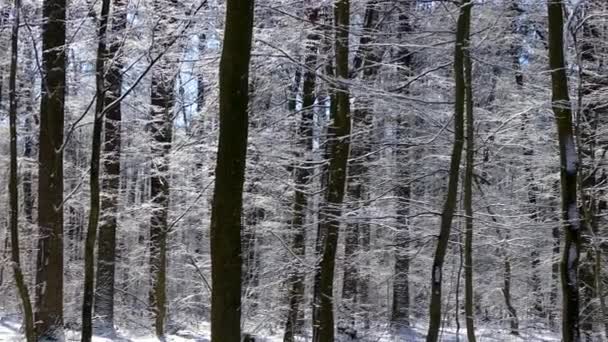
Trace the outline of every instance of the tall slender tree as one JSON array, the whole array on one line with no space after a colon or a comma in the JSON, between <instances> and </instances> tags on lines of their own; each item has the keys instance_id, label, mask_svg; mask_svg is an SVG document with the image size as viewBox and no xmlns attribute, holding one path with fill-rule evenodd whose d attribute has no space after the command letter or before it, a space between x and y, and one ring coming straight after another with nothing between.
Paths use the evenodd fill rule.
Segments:
<instances>
[{"instance_id":1,"label":"tall slender tree","mask_svg":"<svg viewBox=\"0 0 608 342\"><path fill-rule=\"evenodd\" d=\"M64 46L66 42L66 0L43 0L42 49L42 76L41 89L39 153L38 216L39 233L36 278L36 290L35 317L37 336L40 341L61 339L63 335L63 144L64 114L66 83L66 57Z\"/></svg>"},{"instance_id":2,"label":"tall slender tree","mask_svg":"<svg viewBox=\"0 0 608 342\"><path fill-rule=\"evenodd\" d=\"M93 331L93 306L95 277L95 248L100 211L100 186L99 182L100 166L100 160L102 140L102 133L104 118L104 101L106 89L105 78L106 60L108 53L107 49L106 36L110 6L110 0L103 0L100 15L98 19L98 41L96 67L96 106L94 114L91 151L90 170L90 202L88 228L86 235L84 258L84 285L82 311L82 325L81 342L91 342Z\"/></svg>"},{"instance_id":3,"label":"tall slender tree","mask_svg":"<svg viewBox=\"0 0 608 342\"><path fill-rule=\"evenodd\" d=\"M408 163L411 156L409 147L405 142L411 131L408 118L399 117L396 128L397 132L396 139L398 146L396 150L396 158L399 181L395 188L395 194L398 201L397 216L398 230L395 236L395 258L393 288L393 298L391 312L391 327L398 336L410 326L410 258L409 249L410 229L409 225L410 201L412 194L412 183ZM404 40L412 33L413 29L412 21L413 17L412 12L415 8L415 0L403 0L399 9L399 37ZM399 49L397 59L403 70L403 75L410 78L413 73L414 54L411 49L403 47ZM402 92L409 93L409 88L405 87Z\"/></svg>"},{"instance_id":4,"label":"tall slender tree","mask_svg":"<svg viewBox=\"0 0 608 342\"><path fill-rule=\"evenodd\" d=\"M321 230L325 232L322 257L319 270L320 274L319 284L320 304L318 316L320 324L313 327L313 342L334 342L333 283L341 212L345 191L348 159L350 146L351 117L350 112L350 96L348 87L346 82L349 77L349 58L350 0L336 0L334 12L335 22L335 55L336 77L337 84L335 92L336 110L332 123L333 143L331 147L330 160L326 193L326 202L323 208L323 226Z\"/></svg>"},{"instance_id":5,"label":"tall slender tree","mask_svg":"<svg viewBox=\"0 0 608 342\"><path fill-rule=\"evenodd\" d=\"M466 89L464 55L467 48L472 4L470 0L461 0L457 24L456 39L454 57L455 101L454 130L455 134L448 181L448 191L441 216L440 231L431 271L431 287L430 320L426 342L436 342L439 337L439 331L441 324L441 317L442 307L441 302L443 266L450 236L452 221L456 207L460 166L464 141L464 132Z\"/></svg>"},{"instance_id":6,"label":"tall slender tree","mask_svg":"<svg viewBox=\"0 0 608 342\"><path fill-rule=\"evenodd\" d=\"M372 113L373 102L369 97L361 96L353 113L352 134L353 138L351 156L348 169L347 194L353 211L359 211L365 208L369 190L367 185L372 141L371 135L373 118ZM346 322L339 322L344 329L354 330L356 322L355 315L357 305L365 305L368 300L369 278L360 268L356 261L356 256L359 251L364 253L369 250L370 238L370 223L364 220L347 223L345 235L345 256L342 301L346 315ZM374 82L380 66L380 54L377 48L373 47L374 32L379 19L379 5L377 0L370 0L366 4L362 30L362 34L359 40L359 48L356 52L353 61L353 75L361 70L361 78L366 82Z\"/></svg>"},{"instance_id":7,"label":"tall slender tree","mask_svg":"<svg viewBox=\"0 0 608 342\"><path fill-rule=\"evenodd\" d=\"M564 249L561 262L561 276L563 301L562 316L562 341L567 342L577 342L581 340L579 322L579 287L578 270L581 241L581 226L579 209L577 205L577 184L578 162L573 131L571 104L568 92L568 81L566 69L563 32L564 28L564 9L562 0L548 0L549 56L549 64L551 72L552 92L552 106L556 121L560 154L561 210L561 214L564 233Z\"/></svg>"},{"instance_id":8,"label":"tall slender tree","mask_svg":"<svg viewBox=\"0 0 608 342\"><path fill-rule=\"evenodd\" d=\"M20 0L15 0L13 10L13 21L11 37L11 58L9 76L9 120L10 142L10 164L9 187L9 198L10 204L9 217L9 227L11 239L11 257L14 279L21 301L25 335L28 342L35 342L35 336L33 314L28 287L24 279L20 258L20 248L18 216L19 212L18 179L17 140L17 88L16 79L18 64L18 48L21 2Z\"/></svg>"},{"instance_id":9,"label":"tall slender tree","mask_svg":"<svg viewBox=\"0 0 608 342\"><path fill-rule=\"evenodd\" d=\"M465 49L463 59L465 79L465 96L466 100L465 109L466 135L466 149L465 164L463 205L465 210L464 256L465 282L465 320L467 331L467 337L469 342L475 342L474 311L473 272L473 188L474 165L475 159L474 141L475 137L473 95L472 63L470 53L470 44L466 42L467 49ZM468 31L466 40L470 39Z\"/></svg>"},{"instance_id":10,"label":"tall slender tree","mask_svg":"<svg viewBox=\"0 0 608 342\"><path fill-rule=\"evenodd\" d=\"M117 217L120 187L121 157L121 129L122 111L120 103L116 103L110 108L106 108L104 127L103 160L103 169L105 174L101 182L102 193L101 200L101 213L99 230L94 311L96 318L95 326L99 333L113 335L114 323L115 264L117 260L116 249ZM114 61L106 67L105 79L106 93L104 97L106 107L112 104L119 99L122 93L122 79L123 55L120 50L123 44L121 34L126 29L127 15L125 0L113 0L112 33L107 60Z\"/></svg>"},{"instance_id":11,"label":"tall slender tree","mask_svg":"<svg viewBox=\"0 0 608 342\"><path fill-rule=\"evenodd\" d=\"M316 67L320 35L317 28L320 8L316 7L309 8L308 19L314 26L307 38L307 44L302 91L302 115L298 133L298 144L299 148L298 159L303 160L296 166L295 175L295 197L293 207L293 217L292 221L293 237L292 250L301 258L305 258L306 248L306 233L305 224L309 200L308 195L308 188L313 172L312 167L314 136L313 131L316 95ZM300 269L301 265L297 265L290 276L289 283L289 311L287 317L285 329L284 342L292 342L297 334L302 333L303 324L301 307L303 303L305 286L305 274Z\"/></svg>"},{"instance_id":12,"label":"tall slender tree","mask_svg":"<svg viewBox=\"0 0 608 342\"><path fill-rule=\"evenodd\" d=\"M253 30L254 8L254 0L228 0L227 5L223 48L220 63L220 129L211 220L212 298L211 329L211 338L213 342L241 342L241 319L241 234L242 200L246 161L248 132L249 72Z\"/></svg>"}]
</instances>

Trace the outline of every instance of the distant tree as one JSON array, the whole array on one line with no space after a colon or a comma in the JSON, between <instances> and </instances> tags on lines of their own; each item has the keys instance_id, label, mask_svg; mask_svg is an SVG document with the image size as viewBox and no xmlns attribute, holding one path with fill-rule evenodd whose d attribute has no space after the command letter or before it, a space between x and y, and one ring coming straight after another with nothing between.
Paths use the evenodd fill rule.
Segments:
<instances>
[{"instance_id":1,"label":"distant tree","mask_svg":"<svg viewBox=\"0 0 608 342\"><path fill-rule=\"evenodd\" d=\"M18 225L19 207L18 182L17 129L17 115L18 101L16 76L18 65L19 31L20 22L21 0L15 0L13 8L13 20L11 36L11 57L9 75L9 115L10 149L9 202L10 202L9 219L9 224L11 247L11 258L14 278L21 302L24 326L24 330L27 342L35 342L35 336L33 315L28 286L24 279L20 253L19 224Z\"/></svg>"}]
</instances>

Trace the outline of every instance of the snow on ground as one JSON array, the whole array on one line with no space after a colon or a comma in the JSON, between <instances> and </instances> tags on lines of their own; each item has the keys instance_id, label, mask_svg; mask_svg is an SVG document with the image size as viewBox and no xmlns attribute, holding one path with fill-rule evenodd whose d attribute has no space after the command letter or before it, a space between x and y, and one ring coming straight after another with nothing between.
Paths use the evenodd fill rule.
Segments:
<instances>
[{"instance_id":1,"label":"snow on ground","mask_svg":"<svg viewBox=\"0 0 608 342\"><path fill-rule=\"evenodd\" d=\"M510 335L507 330L487 328L479 328L476 333L477 341L482 342L557 342L561 340L557 335L543 330L527 329L518 337ZM421 325L416 325L409 331L398 337L392 337L387 333L379 333L372 336L363 336L358 341L391 342L417 342L424 341L424 334L426 331L426 327ZM183 330L168 336L166 342L210 342L209 323L203 323L194 331ZM19 331L20 325L16 320L3 318L0 317L0 342L16 342L25 341L22 335ZM157 338L151 335L143 336L136 336L123 332L119 332L119 337L114 339L98 337L93 338L93 342L160 342ZM460 339L456 338L455 329L448 328L443 330L440 341L447 342L466 341L466 331L462 328L459 333ZM256 336L256 342L282 342L281 335L275 335L266 337ZM80 341L78 333L72 332L66 333L66 342ZM310 341L310 338L301 340L303 342ZM344 339L340 341L353 341Z\"/></svg>"}]
</instances>

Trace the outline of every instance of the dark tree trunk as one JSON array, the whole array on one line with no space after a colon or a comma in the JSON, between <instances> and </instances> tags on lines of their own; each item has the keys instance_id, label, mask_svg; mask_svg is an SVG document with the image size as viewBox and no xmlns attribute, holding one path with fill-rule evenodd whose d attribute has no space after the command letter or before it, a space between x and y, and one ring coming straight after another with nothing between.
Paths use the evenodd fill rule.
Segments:
<instances>
[{"instance_id":1,"label":"dark tree trunk","mask_svg":"<svg viewBox=\"0 0 608 342\"><path fill-rule=\"evenodd\" d=\"M510 333L513 335L519 335L519 324L518 319L517 312L511 301L512 296L510 292L511 286L511 280L512 276L511 267L511 262L509 257L506 255L504 256L503 283L503 288L502 290L505 301L505 304L510 317ZM505 252L505 254L509 252Z\"/></svg>"},{"instance_id":2,"label":"dark tree trunk","mask_svg":"<svg viewBox=\"0 0 608 342\"><path fill-rule=\"evenodd\" d=\"M293 236L293 242L292 249L299 258L303 259L306 253L305 246L306 235L305 224L308 205L308 187L312 173L313 144L314 106L316 99L316 72L318 43L320 36L315 27L313 32L308 36L308 45L305 66L302 96L302 116L298 132L298 144L299 148L297 158L302 161L295 168L295 193L292 224ZM289 279L289 291L288 295L289 307L285 329L284 342L293 342L296 335L302 333L303 325L301 307L304 301L305 279L305 274L301 269L301 265L296 262L295 266L291 273ZM313 8L309 10L308 19L316 26L319 14L319 8ZM292 110L296 110L294 105Z\"/></svg>"},{"instance_id":3,"label":"dark tree trunk","mask_svg":"<svg viewBox=\"0 0 608 342\"><path fill-rule=\"evenodd\" d=\"M473 272L473 208L472 208L474 165L475 160L474 139L474 122L473 103L472 64L470 54L470 49L464 50L464 58L463 62L465 71L466 123L466 162L464 180L464 199L465 219L464 252L465 286L465 320L467 331L467 337L469 342L475 342L474 311ZM468 31L465 39L469 39Z\"/></svg>"},{"instance_id":4,"label":"dark tree trunk","mask_svg":"<svg viewBox=\"0 0 608 342\"><path fill-rule=\"evenodd\" d=\"M151 103L149 131L152 139L151 152L153 159L151 164L150 193L152 204L152 211L149 230L150 243L149 248L150 289L149 294L149 309L151 313L156 336L162 340L165 335L165 324L167 308L167 242L169 230L168 220L170 200L170 154L172 146L173 122L177 73L170 60L162 55L171 47L172 42L165 37L158 42L155 48L160 58L157 66L152 70L151 81ZM169 33L171 25L175 20L160 1L154 1L154 7L159 15L158 24L155 28L155 33L161 35ZM176 5L177 1L171 1L172 6Z\"/></svg>"},{"instance_id":5,"label":"dark tree trunk","mask_svg":"<svg viewBox=\"0 0 608 342\"><path fill-rule=\"evenodd\" d=\"M398 170L398 182L395 190L395 194L398 200L397 217L398 230L395 236L395 258L391 320L391 327L398 336L411 326L410 317L411 302L410 297L410 256L409 251L410 229L409 220L411 195L412 197L411 171L408 165L410 157L410 151L406 142L411 131L410 118L400 119L397 125L397 154L396 158ZM404 0L399 17L400 33L404 39L413 31L411 12L415 9L415 1L409 0ZM405 48L399 50L398 61L405 71L404 74L407 78L412 76L413 64L413 52ZM409 94L409 86L402 90Z\"/></svg>"},{"instance_id":6,"label":"dark tree trunk","mask_svg":"<svg viewBox=\"0 0 608 342\"><path fill-rule=\"evenodd\" d=\"M345 332L355 333L357 304L364 305L368 303L369 277L359 270L360 266L356 264L358 251L365 252L369 250L370 236L369 222L358 219L353 223L349 223L346 228L344 277L342 297L346 314L345 322L340 322L342 330L346 328ZM349 178L347 182L347 190L353 211L359 211L364 208L367 195L369 191L366 185L368 181L368 169L369 155L371 151L372 107L371 99L362 95L353 116L353 130L352 159L349 166ZM373 37L373 32L379 16L377 0L369 0L366 5L362 34L359 43L359 48L355 55L353 62L354 73L362 66L362 78L367 82L373 83L379 68L379 58L371 45ZM365 326L369 325L368 310L363 309Z\"/></svg>"},{"instance_id":7,"label":"dark tree trunk","mask_svg":"<svg viewBox=\"0 0 608 342\"><path fill-rule=\"evenodd\" d=\"M88 228L86 235L84 258L84 285L82 311L82 325L81 342L91 342L93 331L93 311L95 263L95 247L100 210L100 196L99 179L100 159L102 140L103 118L104 114L105 78L106 59L108 55L106 40L106 35L108 23L108 18L110 10L110 0L103 0L99 21L98 34L98 44L96 66L96 105L93 123L91 160L90 161L90 202Z\"/></svg>"},{"instance_id":8,"label":"dark tree trunk","mask_svg":"<svg viewBox=\"0 0 608 342\"><path fill-rule=\"evenodd\" d=\"M152 103L150 132L153 140L152 153L156 160L152 162L152 175L150 179L150 194L153 205L153 210L150 223L150 265L151 287L149 296L150 300L150 308L153 316L156 335L161 339L164 335L164 325L166 313L166 278L167 256L168 217L170 194L169 160L172 140L173 122L172 122L174 102L174 85L175 78L170 70L159 67L152 75Z\"/></svg>"},{"instance_id":9,"label":"dark tree trunk","mask_svg":"<svg viewBox=\"0 0 608 342\"><path fill-rule=\"evenodd\" d=\"M10 153L9 197L10 206L9 213L9 227L11 239L11 259L15 283L21 300L24 330L27 342L35 342L35 336L33 316L33 312L27 284L24 279L20 259L19 230L18 220L19 210L18 179L17 138L17 107L18 109L16 78L18 63L18 42L21 4L21 0L15 0L11 38L11 57L9 77L9 109Z\"/></svg>"},{"instance_id":10,"label":"dark tree trunk","mask_svg":"<svg viewBox=\"0 0 608 342\"><path fill-rule=\"evenodd\" d=\"M329 175L325 205L323 211L325 237L320 268L319 295L320 306L318 314L319 326L313 327L318 332L313 334L313 342L334 342L333 286L336 255L341 213L345 190L350 140L350 98L348 88L344 81L348 79L349 73L348 67L350 14L350 0L337 0L335 4L335 22L336 26L335 35L336 75L340 82L337 86L335 98L337 107L332 129L335 141L332 145L328 175Z\"/></svg>"},{"instance_id":11,"label":"dark tree trunk","mask_svg":"<svg viewBox=\"0 0 608 342\"><path fill-rule=\"evenodd\" d=\"M101 216L99 232L94 310L96 318L95 328L100 334L114 336L114 308L116 252L117 210L120 188L121 124L122 114L120 102L110 108L106 109L104 125L103 168L105 175L102 179ZM107 89L105 97L105 107L109 106L121 96L122 90L122 57L117 55L122 43L120 35L126 28L126 5L123 0L115 0L113 6L112 32L113 36L109 49L108 60L113 60L106 73L105 81Z\"/></svg>"},{"instance_id":12,"label":"dark tree trunk","mask_svg":"<svg viewBox=\"0 0 608 342\"><path fill-rule=\"evenodd\" d=\"M315 255L320 261L326 236L325 212L321 209L326 206L328 192L324 190L319 200L317 219L317 227L315 242ZM320 303L321 299L320 286L321 273L319 269L320 265L317 263L313 281L312 315L313 341L317 338L320 324ZM323 152L323 162L320 168L320 189L326 189L329 181L328 165L333 142L330 138L333 133L333 128L331 124L327 124L322 135L324 139ZM322 16L324 20L325 28L324 37L321 50L322 54L329 54L331 50L332 44L329 38L333 32L333 16L329 14L329 6L322 7ZM325 101L329 102L329 123L333 121L336 116L337 107L335 91L332 87L327 87ZM334 66L332 60L328 59L325 64L325 74L330 77L334 77ZM319 117L325 117L325 115L319 115Z\"/></svg>"},{"instance_id":13,"label":"dark tree trunk","mask_svg":"<svg viewBox=\"0 0 608 342\"><path fill-rule=\"evenodd\" d=\"M39 154L38 218L39 234L36 279L36 304L35 320L38 340L48 340L61 339L63 335L63 187L63 141L65 92L66 82L66 56L63 49L66 39L66 0L44 0L43 7L42 52L42 79L41 92Z\"/></svg>"},{"instance_id":14,"label":"dark tree trunk","mask_svg":"<svg viewBox=\"0 0 608 342\"><path fill-rule=\"evenodd\" d=\"M439 331L441 324L441 312L442 274L444 261L450 236L451 227L457 200L458 184L460 166L464 141L464 122L466 91L466 86L464 64L464 55L468 45L468 37L470 28L471 4L470 0L462 0L457 25L455 50L454 55L455 101L455 115L454 119L455 133L448 183L448 192L441 216L440 231L431 271L432 275L430 311L430 321L427 336L427 342L436 342L439 337Z\"/></svg>"},{"instance_id":15,"label":"dark tree trunk","mask_svg":"<svg viewBox=\"0 0 608 342\"><path fill-rule=\"evenodd\" d=\"M228 0L227 5L224 40L220 66L220 129L211 220L212 297L211 337L213 342L239 342L241 338L240 330L241 300L241 226L243 186L245 173L248 131L249 71L253 28L254 0Z\"/></svg>"},{"instance_id":16,"label":"dark tree trunk","mask_svg":"<svg viewBox=\"0 0 608 342\"><path fill-rule=\"evenodd\" d=\"M564 54L563 34L564 26L563 13L564 9L562 1L554 0L548 0L549 54L549 60L552 84L552 105L556 120L559 144L561 173L560 171L562 203L561 208L564 233L564 250L561 263L561 275L563 302L562 321L562 338L564 342L575 342L580 341L579 302L579 286L578 271L581 240L581 226L579 209L577 205L577 184L578 162L573 134L571 106L568 91L568 84Z\"/></svg>"}]
</instances>

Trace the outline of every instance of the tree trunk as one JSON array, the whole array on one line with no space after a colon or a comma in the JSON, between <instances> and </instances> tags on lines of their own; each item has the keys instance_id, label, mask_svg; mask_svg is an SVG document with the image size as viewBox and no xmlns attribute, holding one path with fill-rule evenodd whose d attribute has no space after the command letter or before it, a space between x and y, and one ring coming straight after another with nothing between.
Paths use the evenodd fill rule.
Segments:
<instances>
[{"instance_id":1,"label":"tree trunk","mask_svg":"<svg viewBox=\"0 0 608 342\"><path fill-rule=\"evenodd\" d=\"M503 277L503 287L502 291L510 318L510 333L513 335L519 335L519 324L518 319L517 312L511 301L511 295L510 291L511 287L511 280L512 276L511 267L511 263L510 259L507 254L508 253L505 249ZM508 235L507 238L508 241Z\"/></svg>"},{"instance_id":2,"label":"tree trunk","mask_svg":"<svg viewBox=\"0 0 608 342\"><path fill-rule=\"evenodd\" d=\"M473 265L473 218L472 197L475 155L474 145L474 124L472 80L472 64L470 56L470 49L465 49L464 54L465 89L466 105L466 163L464 181L464 200L465 217L464 252L465 286L465 319L467 331L467 337L469 342L476 342L474 322ZM466 41L470 39L467 31Z\"/></svg>"},{"instance_id":3,"label":"tree trunk","mask_svg":"<svg viewBox=\"0 0 608 342\"><path fill-rule=\"evenodd\" d=\"M96 283L94 309L96 319L95 328L101 335L114 336L114 305L115 283L116 247L117 213L120 188L121 125L122 113L120 103L106 110L104 123L103 166L106 175L102 179L101 216L98 246ZM105 106L109 105L118 99L122 92L122 57L117 55L122 43L119 34L125 30L127 18L126 5L123 0L114 0L113 13L112 32L114 36L110 45L108 59L113 61L106 73L105 81L107 89L105 97Z\"/></svg>"},{"instance_id":4,"label":"tree trunk","mask_svg":"<svg viewBox=\"0 0 608 342\"><path fill-rule=\"evenodd\" d=\"M410 317L411 304L410 295L410 243L410 225L409 221L410 209L410 201L412 196L411 171L407 165L411 156L407 142L408 136L412 132L409 117L397 121L397 150L396 160L399 170L397 185L395 189L395 194L398 200L398 207L396 211L398 230L395 235L395 260L393 286L393 296L391 316L391 328L398 336L403 334L411 326ZM405 0L399 16L400 35L405 39L413 30L411 13L415 8L415 1ZM411 77L413 73L413 52L406 48L401 48L397 57L399 63L403 68L405 77ZM404 92L409 94L409 87L405 87Z\"/></svg>"},{"instance_id":5,"label":"tree trunk","mask_svg":"<svg viewBox=\"0 0 608 342\"><path fill-rule=\"evenodd\" d=\"M36 308L35 317L37 336L39 340L63 339L63 184L63 141L65 92L66 82L66 56L63 49L66 39L66 0L44 0L43 7L42 52L42 75L40 115L40 129L38 205L38 218L39 234L36 279Z\"/></svg>"},{"instance_id":6,"label":"tree trunk","mask_svg":"<svg viewBox=\"0 0 608 342\"><path fill-rule=\"evenodd\" d=\"M345 243L345 257L343 289L342 293L343 309L346 313L345 322L341 322L341 328L352 335L356 333L356 317L357 305L366 305L369 299L369 276L359 270L362 265L357 265L357 254L360 250L364 253L369 250L370 238L370 223L357 218L357 222L347 224ZM372 124L372 99L362 95L353 116L353 135L355 142L352 146L351 160L348 169L349 178L347 182L347 189L349 200L352 204L352 211L361 211L366 206L365 200L368 195L368 162L370 161ZM362 79L366 82L373 83L378 72L380 59L372 47L373 33L379 17L378 0L369 0L366 5L361 38L359 42L359 48L354 57L353 66L355 74L362 67ZM365 327L369 325L369 310L363 307L364 323Z\"/></svg>"},{"instance_id":7,"label":"tree trunk","mask_svg":"<svg viewBox=\"0 0 608 342\"><path fill-rule=\"evenodd\" d=\"M332 145L331 156L328 173L327 202L323 210L325 238L320 268L319 292L320 296L319 319L319 326L315 326L317 333L313 333L314 342L334 342L334 336L333 287L335 264L341 212L345 190L350 141L350 98L348 88L344 82L348 77L349 72L348 68L350 13L350 0L337 0L335 4L335 20L336 28L335 35L336 75L339 81L335 96L337 108L335 117L333 121L333 132L335 141Z\"/></svg>"},{"instance_id":8,"label":"tree trunk","mask_svg":"<svg viewBox=\"0 0 608 342\"><path fill-rule=\"evenodd\" d=\"M21 0L14 0L14 6L13 21L11 37L11 57L9 77L9 103L10 157L9 194L10 205L9 222L9 227L11 239L11 259L15 283L21 300L25 334L27 342L35 342L35 336L33 314L27 283L25 282L21 266L20 257L19 232L18 220L19 210L18 181L17 138L17 93L16 80L18 56L18 42L21 4Z\"/></svg>"},{"instance_id":9,"label":"tree trunk","mask_svg":"<svg viewBox=\"0 0 608 342\"><path fill-rule=\"evenodd\" d=\"M220 64L220 129L211 220L212 297L211 338L213 342L239 342L241 338L240 330L241 300L241 232L242 198L246 163L248 128L248 106L249 64L250 60L253 28L254 0L227 0L224 42Z\"/></svg>"},{"instance_id":10,"label":"tree trunk","mask_svg":"<svg viewBox=\"0 0 608 342\"><path fill-rule=\"evenodd\" d=\"M320 36L315 27L313 32L308 36L308 47L305 59L305 67L302 100L302 115L298 135L300 148L297 156L302 162L296 166L295 175L295 196L293 210L292 228L293 232L293 242L292 249L300 259L304 259L306 235L305 224L308 205L308 186L312 173L313 144L314 106L316 99L316 72L318 43ZM305 281L305 274L300 269L302 265L297 264L290 275L289 281L289 310L285 327L284 342L293 342L296 335L301 333L303 328L302 313L300 308L304 299ZM319 13L319 8L311 8L308 17L313 25L317 24Z\"/></svg>"},{"instance_id":11,"label":"tree trunk","mask_svg":"<svg viewBox=\"0 0 608 342\"><path fill-rule=\"evenodd\" d=\"M170 187L169 162L172 141L174 96L175 77L171 71L160 66L152 75L152 103L150 132L153 140L152 153L154 160L151 165L152 175L150 179L150 195L152 199L153 209L150 224L150 265L151 287L149 296L150 300L150 308L153 316L156 335L161 339L164 335L164 325L166 313L166 278L167 256L168 215L170 196Z\"/></svg>"},{"instance_id":12,"label":"tree trunk","mask_svg":"<svg viewBox=\"0 0 608 342\"><path fill-rule=\"evenodd\" d=\"M321 135L324 142L322 158L323 162L319 170L320 176L320 189L326 189L329 182L328 166L333 142L330 138L334 130L331 123L336 116L337 106L335 89L328 86L326 89L327 94L325 99L326 103L329 102L329 122L324 126L325 130ZM315 241L315 256L317 260L321 260L326 236L327 236L325 220L326 220L325 213L322 208L326 207L328 191L323 191L319 199L317 214L317 229ZM321 298L320 287L321 273L319 269L320 263L315 265L316 268L313 280L312 321L313 341L315 341L319 332L320 320L320 306ZM321 52L323 54L329 54L331 50L332 44L329 38L333 32L333 16L329 14L329 6L322 7L322 16L324 19L325 32ZM326 60L325 67L325 74L330 77L334 77L334 66L331 58ZM325 115L319 115L319 117L325 118Z\"/></svg>"},{"instance_id":13,"label":"tree trunk","mask_svg":"<svg viewBox=\"0 0 608 342\"><path fill-rule=\"evenodd\" d=\"M441 302L443 265L448 245L453 217L456 206L460 165L464 140L464 115L465 109L466 87L464 64L464 54L468 44L468 36L470 27L471 5L470 0L462 0L457 25L456 40L454 56L455 102L455 114L454 118L455 134L448 183L448 192L441 216L440 231L431 271L432 275L430 311L430 321L427 336L427 342L436 342L439 337L439 331L441 324Z\"/></svg>"},{"instance_id":14,"label":"tree trunk","mask_svg":"<svg viewBox=\"0 0 608 342\"><path fill-rule=\"evenodd\" d=\"M110 10L110 0L103 0L99 21L98 34L98 44L96 66L96 105L93 123L91 160L90 161L90 199L89 218L85 244L84 259L84 285L82 311L82 325L81 342L91 342L93 332L92 315L94 294L95 256L95 247L100 210L99 165L100 167L101 139L103 126L105 87L105 75L106 59L108 54L106 42L106 35L108 23L108 18Z\"/></svg>"},{"instance_id":15,"label":"tree trunk","mask_svg":"<svg viewBox=\"0 0 608 342\"><path fill-rule=\"evenodd\" d=\"M571 342L580 341L579 312L579 284L578 273L579 255L581 243L581 226L579 210L577 203L577 181L578 163L573 133L571 108L568 90L568 84L564 54L563 32L564 28L563 17L564 10L562 2L557 0L548 0L549 56L552 85L552 105L556 120L559 144L561 170L560 174L562 203L562 220L565 241L561 264L561 274L563 301L562 320L562 338L564 342Z\"/></svg>"}]
</instances>

